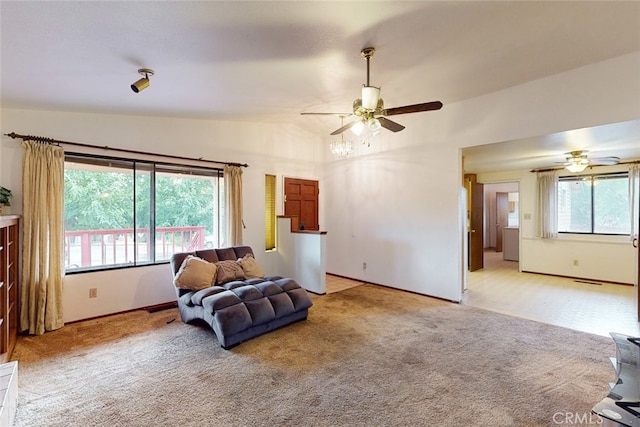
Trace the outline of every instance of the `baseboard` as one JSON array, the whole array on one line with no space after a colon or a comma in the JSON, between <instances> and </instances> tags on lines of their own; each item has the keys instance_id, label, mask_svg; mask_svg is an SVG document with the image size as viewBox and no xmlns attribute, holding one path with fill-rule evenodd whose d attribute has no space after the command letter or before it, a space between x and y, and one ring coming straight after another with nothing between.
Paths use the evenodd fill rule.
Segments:
<instances>
[{"instance_id":1,"label":"baseboard","mask_svg":"<svg viewBox=\"0 0 640 427\"><path fill-rule=\"evenodd\" d=\"M151 306L144 308L150 313L152 313L168 309L175 308L177 307L177 302L173 301L175 302L169 302L161 304Z\"/></svg>"},{"instance_id":2,"label":"baseboard","mask_svg":"<svg viewBox=\"0 0 640 427\"><path fill-rule=\"evenodd\" d=\"M126 313L137 311L147 311L148 313L152 313L164 310L166 309L177 308L177 301L170 302L154 305L141 307L129 310L125 310L92 317L88 318L80 319L68 322L65 322L65 324L70 324L88 321Z\"/></svg>"}]
</instances>

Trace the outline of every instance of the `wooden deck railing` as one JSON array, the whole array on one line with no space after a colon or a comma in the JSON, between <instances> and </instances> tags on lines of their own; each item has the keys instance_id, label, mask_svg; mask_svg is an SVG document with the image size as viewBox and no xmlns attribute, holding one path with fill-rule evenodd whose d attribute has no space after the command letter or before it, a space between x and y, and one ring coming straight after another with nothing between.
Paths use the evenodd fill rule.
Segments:
<instances>
[{"instance_id":1,"label":"wooden deck railing","mask_svg":"<svg viewBox=\"0 0 640 427\"><path fill-rule=\"evenodd\" d=\"M65 265L66 269L106 265L115 265L132 264L134 260L138 262L151 261L151 246L150 232L148 228L127 228L123 229L110 229L65 231ZM185 227L157 227L155 233L155 260L167 260L173 253L191 251L205 247L205 226L187 226Z\"/></svg>"}]
</instances>

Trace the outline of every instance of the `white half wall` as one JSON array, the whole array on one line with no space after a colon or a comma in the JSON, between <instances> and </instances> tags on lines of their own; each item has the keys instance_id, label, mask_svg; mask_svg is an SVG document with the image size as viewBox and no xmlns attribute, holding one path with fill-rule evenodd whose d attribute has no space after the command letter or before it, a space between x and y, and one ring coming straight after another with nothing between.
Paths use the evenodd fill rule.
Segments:
<instances>
[{"instance_id":1,"label":"white half wall","mask_svg":"<svg viewBox=\"0 0 640 427\"><path fill-rule=\"evenodd\" d=\"M277 221L277 252L279 261L278 274L295 279L302 288L317 294L326 294L326 233L308 232L291 232L291 217L279 217Z\"/></svg>"}]
</instances>

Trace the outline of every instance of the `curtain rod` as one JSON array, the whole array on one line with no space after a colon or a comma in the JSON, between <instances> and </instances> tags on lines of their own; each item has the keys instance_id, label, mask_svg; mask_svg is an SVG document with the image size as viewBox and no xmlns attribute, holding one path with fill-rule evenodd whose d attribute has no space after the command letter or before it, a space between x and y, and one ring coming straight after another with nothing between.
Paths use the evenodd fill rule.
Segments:
<instances>
[{"instance_id":1,"label":"curtain rod","mask_svg":"<svg viewBox=\"0 0 640 427\"><path fill-rule=\"evenodd\" d=\"M227 162L197 158L163 154L134 150L125 149L106 146L98 146L75 142L63 141L39 136L27 135L22 135L12 132L4 135L14 139L18 138L27 141L27 140L55 145L63 144L91 148L95 148L114 151L136 154L156 156L175 159L221 164L230 166L247 167L250 165L232 162Z\"/></svg>"}]
</instances>

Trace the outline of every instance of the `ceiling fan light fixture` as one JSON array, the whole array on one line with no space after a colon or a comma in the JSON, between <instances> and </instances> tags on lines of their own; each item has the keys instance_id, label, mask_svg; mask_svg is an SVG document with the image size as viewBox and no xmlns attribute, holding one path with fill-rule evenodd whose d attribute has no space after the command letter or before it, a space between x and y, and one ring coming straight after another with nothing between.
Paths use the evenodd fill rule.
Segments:
<instances>
[{"instance_id":1,"label":"ceiling fan light fixture","mask_svg":"<svg viewBox=\"0 0 640 427\"><path fill-rule=\"evenodd\" d=\"M567 170L573 173L579 173L584 171L588 166L588 162L583 161L583 159L573 159L568 162L570 163L565 166Z\"/></svg>"},{"instance_id":2,"label":"ceiling fan light fixture","mask_svg":"<svg viewBox=\"0 0 640 427\"><path fill-rule=\"evenodd\" d=\"M369 111L375 111L378 105L378 102L380 98L380 88L371 86L362 86L362 108Z\"/></svg>"},{"instance_id":3,"label":"ceiling fan light fixture","mask_svg":"<svg viewBox=\"0 0 640 427\"><path fill-rule=\"evenodd\" d=\"M368 129L373 136L376 136L380 131L382 127L380 122L377 118L373 117L367 121L367 125Z\"/></svg>"},{"instance_id":4,"label":"ceiling fan light fixture","mask_svg":"<svg viewBox=\"0 0 640 427\"><path fill-rule=\"evenodd\" d=\"M364 123L361 121L360 121L356 123L350 128L353 133L358 136L360 136L362 133L365 127Z\"/></svg>"}]
</instances>

